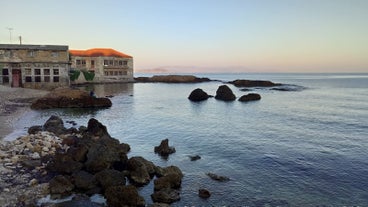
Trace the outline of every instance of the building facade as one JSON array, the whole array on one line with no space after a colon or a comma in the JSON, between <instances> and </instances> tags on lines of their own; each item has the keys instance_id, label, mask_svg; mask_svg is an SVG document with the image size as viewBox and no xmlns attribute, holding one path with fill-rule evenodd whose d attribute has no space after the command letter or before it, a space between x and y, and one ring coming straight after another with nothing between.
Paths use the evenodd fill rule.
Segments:
<instances>
[{"instance_id":1,"label":"building facade","mask_svg":"<svg viewBox=\"0 0 368 207\"><path fill-rule=\"evenodd\" d=\"M68 46L54 45L26 45L4 44L0 44L0 84L7 85L14 87L18 87L42 89L50 89L63 86L69 86L70 82L69 75L69 57Z\"/></svg>"},{"instance_id":2,"label":"building facade","mask_svg":"<svg viewBox=\"0 0 368 207\"><path fill-rule=\"evenodd\" d=\"M92 48L94 49L82 50L70 50L71 68L71 78L72 84L79 84L88 82L97 83L122 82L130 82L134 81L133 72L133 57L110 48Z\"/></svg>"}]
</instances>

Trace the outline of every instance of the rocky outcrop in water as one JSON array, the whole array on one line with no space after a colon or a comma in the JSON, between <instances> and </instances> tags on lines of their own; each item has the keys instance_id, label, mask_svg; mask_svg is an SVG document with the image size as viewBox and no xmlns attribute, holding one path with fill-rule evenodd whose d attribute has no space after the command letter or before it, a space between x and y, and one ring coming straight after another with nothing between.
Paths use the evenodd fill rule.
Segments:
<instances>
[{"instance_id":1,"label":"rocky outcrop in water","mask_svg":"<svg viewBox=\"0 0 368 207\"><path fill-rule=\"evenodd\" d=\"M249 93L249 94L241 96L238 100L238 101L242 102L246 102L260 100L261 98L261 96L259 94L255 93Z\"/></svg>"},{"instance_id":2,"label":"rocky outcrop in water","mask_svg":"<svg viewBox=\"0 0 368 207\"><path fill-rule=\"evenodd\" d=\"M226 101L232 101L236 99L236 97L230 88L226 85L222 85L217 89L215 98L219 100Z\"/></svg>"},{"instance_id":3,"label":"rocky outcrop in water","mask_svg":"<svg viewBox=\"0 0 368 207\"><path fill-rule=\"evenodd\" d=\"M31 109L39 109L62 108L96 108L111 107L112 103L110 99L104 97L102 98L97 98L92 96L86 91L81 90L77 89L65 88L60 89L56 89L45 96L34 101L31 105Z\"/></svg>"},{"instance_id":4,"label":"rocky outcrop in water","mask_svg":"<svg viewBox=\"0 0 368 207\"><path fill-rule=\"evenodd\" d=\"M272 81L256 80L247 80L240 79L228 82L229 83L230 83L237 87L270 87L279 86L283 84L276 83L270 82Z\"/></svg>"},{"instance_id":5,"label":"rocky outcrop in water","mask_svg":"<svg viewBox=\"0 0 368 207\"><path fill-rule=\"evenodd\" d=\"M162 156L165 157L169 156L171 154L176 152L175 148L174 147L170 147L168 143L169 143L169 140L167 139L163 140L162 140L160 145L155 147L154 150L155 153L157 153Z\"/></svg>"},{"instance_id":6,"label":"rocky outcrop in water","mask_svg":"<svg viewBox=\"0 0 368 207\"><path fill-rule=\"evenodd\" d=\"M206 92L199 88L198 88L194 90L193 90L189 96L188 99L192 101L197 102L206 100L210 97Z\"/></svg>"},{"instance_id":7,"label":"rocky outcrop in water","mask_svg":"<svg viewBox=\"0 0 368 207\"><path fill-rule=\"evenodd\" d=\"M142 83L148 82L152 82L171 83L194 83L207 82L211 81L210 79L206 78L201 78L191 75L155 75L157 76L147 77L139 77L135 78L135 81L138 82L144 82Z\"/></svg>"}]
</instances>

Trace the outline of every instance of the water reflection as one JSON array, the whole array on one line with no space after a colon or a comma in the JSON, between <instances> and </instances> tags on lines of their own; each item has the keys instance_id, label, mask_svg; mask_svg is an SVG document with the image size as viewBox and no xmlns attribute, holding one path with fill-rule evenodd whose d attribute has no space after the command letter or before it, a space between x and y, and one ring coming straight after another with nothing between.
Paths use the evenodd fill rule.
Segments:
<instances>
[{"instance_id":1,"label":"water reflection","mask_svg":"<svg viewBox=\"0 0 368 207\"><path fill-rule=\"evenodd\" d=\"M134 85L134 83L111 83L107 84L91 84L80 86L77 88L83 89L87 91L91 91L93 90L98 97L114 96L119 95L133 95Z\"/></svg>"}]
</instances>

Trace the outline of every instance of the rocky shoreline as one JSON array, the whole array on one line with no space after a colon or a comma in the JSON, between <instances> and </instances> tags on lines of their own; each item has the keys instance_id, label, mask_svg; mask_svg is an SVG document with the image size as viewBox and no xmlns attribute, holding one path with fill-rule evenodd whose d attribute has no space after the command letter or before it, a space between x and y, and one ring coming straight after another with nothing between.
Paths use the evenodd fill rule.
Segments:
<instances>
[{"instance_id":1,"label":"rocky shoreline","mask_svg":"<svg viewBox=\"0 0 368 207\"><path fill-rule=\"evenodd\" d=\"M43 126L33 126L28 129L29 134L9 142L2 142L0 146L0 206L39 206L37 201L49 195L53 198L59 199L72 195L80 195L76 197L85 200L67 201L68 203L79 202L86 206L102 206L106 205L90 202L88 196L101 193L105 198L108 206L145 206L146 202L139 194L137 188L146 185L152 181L154 182L154 190L151 196L153 202L152 206L167 206L171 203L180 200L180 190L183 174L179 168L175 166L162 167L156 166L151 162L140 156L128 158L127 154L130 150L130 146L111 137L108 133L105 126L94 119L90 119L87 127L73 128L66 129L62 120L55 116L51 116ZM173 154L172 147L168 147L168 140L163 140L163 144L159 146L156 152L165 156L168 150ZM43 203L42 206L59 206L64 204Z\"/></svg>"}]
</instances>

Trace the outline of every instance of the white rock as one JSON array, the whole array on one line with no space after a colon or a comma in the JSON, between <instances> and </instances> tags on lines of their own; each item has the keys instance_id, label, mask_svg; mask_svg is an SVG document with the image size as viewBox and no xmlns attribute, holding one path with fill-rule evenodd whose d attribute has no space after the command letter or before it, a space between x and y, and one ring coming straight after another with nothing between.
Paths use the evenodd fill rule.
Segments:
<instances>
[{"instance_id":1,"label":"white rock","mask_svg":"<svg viewBox=\"0 0 368 207\"><path fill-rule=\"evenodd\" d=\"M39 154L40 153L35 152L34 153L30 155L32 159L40 159L41 158Z\"/></svg>"},{"instance_id":2,"label":"white rock","mask_svg":"<svg viewBox=\"0 0 368 207\"><path fill-rule=\"evenodd\" d=\"M49 148L48 147L44 147L43 146L42 151L47 152L49 152Z\"/></svg>"}]
</instances>

